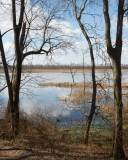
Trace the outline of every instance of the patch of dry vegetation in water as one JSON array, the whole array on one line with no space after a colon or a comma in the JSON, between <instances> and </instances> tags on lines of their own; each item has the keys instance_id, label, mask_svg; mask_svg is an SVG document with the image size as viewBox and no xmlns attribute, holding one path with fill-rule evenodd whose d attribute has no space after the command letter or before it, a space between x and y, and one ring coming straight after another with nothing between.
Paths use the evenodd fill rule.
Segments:
<instances>
[{"instance_id":1,"label":"patch of dry vegetation in water","mask_svg":"<svg viewBox=\"0 0 128 160\"><path fill-rule=\"evenodd\" d=\"M79 83L73 82L68 82L56 83L51 82L47 83L40 83L39 86L49 87L47 86L54 87L58 87L71 88L71 87L74 88L83 87L84 83L83 82ZM90 85L92 84L90 83L86 83L86 87L90 87L89 86L92 87Z\"/></svg>"},{"instance_id":2,"label":"patch of dry vegetation in water","mask_svg":"<svg viewBox=\"0 0 128 160\"><path fill-rule=\"evenodd\" d=\"M71 88L80 88L84 87L84 84L86 88L92 88L92 83L90 82L85 82L87 83L81 82L59 82L57 83L51 82L47 83L39 83L39 86L48 87L58 87L69 88L73 87ZM101 88L101 86L104 88L108 87L112 87L113 86L108 84L102 83L99 85L97 85L97 88Z\"/></svg>"},{"instance_id":3,"label":"patch of dry vegetation in water","mask_svg":"<svg viewBox=\"0 0 128 160\"><path fill-rule=\"evenodd\" d=\"M60 102L61 101L66 101L64 102L68 101L79 104L82 104L79 102L87 101L90 97L90 91L88 90L86 90L85 94L84 91L82 87L78 87L80 88L76 88L74 89L72 94L71 97L59 97Z\"/></svg>"},{"instance_id":4,"label":"patch of dry vegetation in water","mask_svg":"<svg viewBox=\"0 0 128 160\"><path fill-rule=\"evenodd\" d=\"M86 89L87 88L92 88L92 83L91 82L87 82L84 84L84 82L79 82L81 83L77 82L59 82L57 83L51 82L47 83L39 83L39 86L48 87L53 87L68 88L80 88L84 87L85 84ZM105 88L103 89L108 88L113 88L113 85L110 84L100 83L101 84L97 84L97 88ZM122 86L123 89L128 89L128 83L123 83Z\"/></svg>"}]
</instances>

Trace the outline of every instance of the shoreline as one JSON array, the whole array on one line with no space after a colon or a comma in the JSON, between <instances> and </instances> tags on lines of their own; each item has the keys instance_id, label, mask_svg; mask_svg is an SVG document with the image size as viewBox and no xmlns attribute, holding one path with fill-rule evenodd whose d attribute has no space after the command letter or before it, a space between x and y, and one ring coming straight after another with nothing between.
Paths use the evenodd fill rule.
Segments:
<instances>
[{"instance_id":1,"label":"shoreline","mask_svg":"<svg viewBox=\"0 0 128 160\"><path fill-rule=\"evenodd\" d=\"M30 72L35 73L71 73L70 69L23 69L22 73L30 73L28 72L32 73ZM102 73L106 71L113 71L110 69L96 69L95 72L98 73ZM72 69L72 72L81 73L83 73L83 69L79 69L75 70L77 69ZM84 69L84 72L87 73L91 73L91 69ZM122 69L122 72L124 72L128 71L128 69ZM1 68L0 73L4 73L4 70L2 69ZM10 71L9 71L10 73L12 72Z\"/></svg>"}]
</instances>

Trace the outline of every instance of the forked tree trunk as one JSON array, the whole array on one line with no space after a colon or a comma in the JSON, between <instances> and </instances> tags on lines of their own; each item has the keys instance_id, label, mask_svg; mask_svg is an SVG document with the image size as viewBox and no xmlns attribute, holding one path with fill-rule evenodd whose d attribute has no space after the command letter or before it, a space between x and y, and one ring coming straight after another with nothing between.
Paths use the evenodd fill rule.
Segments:
<instances>
[{"instance_id":1,"label":"forked tree trunk","mask_svg":"<svg viewBox=\"0 0 128 160\"><path fill-rule=\"evenodd\" d=\"M24 35L26 34L21 34L25 31L24 28L23 21L24 11L25 7L24 0L20 1L20 12L19 21L17 18L16 5L16 1L14 0L12 0L12 19L14 35L14 43L15 59L16 65L15 63L14 71L13 76L14 74L13 80L14 81L10 82L10 86L9 90L11 90L11 94L9 94L9 99L6 112L6 118L8 123L9 121L9 131L11 135L11 136L16 137L14 136L18 135L19 129L19 97L20 89L21 75L22 69L23 51L23 47ZM23 28L22 30L22 26L23 24ZM10 100L11 98L11 102Z\"/></svg>"},{"instance_id":2,"label":"forked tree trunk","mask_svg":"<svg viewBox=\"0 0 128 160\"><path fill-rule=\"evenodd\" d=\"M17 72L19 76L15 76L13 83L13 84L11 83L8 70L5 54L3 46L2 37L0 32L0 48L2 60L5 74L7 84L8 88L8 94L9 98L7 106L6 115L7 126L8 132L10 137L13 137L18 134L19 118L18 119L19 115L19 110L18 106L19 100L19 95L20 81L21 73L21 69L18 64L17 70L18 68ZM20 62L19 64L21 64ZM17 82L19 83L16 83Z\"/></svg>"},{"instance_id":3,"label":"forked tree trunk","mask_svg":"<svg viewBox=\"0 0 128 160\"><path fill-rule=\"evenodd\" d=\"M122 101L122 97L121 80L122 76L121 71L121 58L117 58L119 59L112 59L113 65L113 70L114 86L114 111L115 109L114 116L114 134L113 145L114 143L113 148L114 146L113 151L113 158L114 160L118 160L124 158L125 158L124 152L123 149L123 137L122 120L122 108L123 106Z\"/></svg>"},{"instance_id":4,"label":"forked tree trunk","mask_svg":"<svg viewBox=\"0 0 128 160\"><path fill-rule=\"evenodd\" d=\"M122 95L121 76L121 63L122 45L122 41L123 23L123 17L125 12L124 7L124 0L118 0L118 13L117 24L116 39L114 47L113 48L111 37L110 25L109 6L109 1L107 0L103 0L103 9L105 21L106 31L105 37L106 37L107 50L108 54L112 61L113 65L113 69L114 85L114 126L113 151L113 159L115 160L119 160L125 158L125 155L123 149L123 137L122 118L122 110L123 106L122 101Z\"/></svg>"}]
</instances>

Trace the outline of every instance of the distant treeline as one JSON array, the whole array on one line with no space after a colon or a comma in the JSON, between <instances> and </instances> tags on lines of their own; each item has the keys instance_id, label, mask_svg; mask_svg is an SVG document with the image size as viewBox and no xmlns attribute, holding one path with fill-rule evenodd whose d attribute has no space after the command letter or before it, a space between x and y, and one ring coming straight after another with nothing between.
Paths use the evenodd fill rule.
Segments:
<instances>
[{"instance_id":1,"label":"distant treeline","mask_svg":"<svg viewBox=\"0 0 128 160\"><path fill-rule=\"evenodd\" d=\"M51 69L49 70L54 69L84 69L82 68L87 69L91 69L91 66L89 65L85 65L84 67L81 65L23 65L23 67L21 68L26 69ZM96 69L112 69L112 66L108 65L104 66L106 65L98 65L97 64ZM122 65L122 69L128 69L128 65ZM3 67L4 66L0 65L0 69L3 69ZM12 68L11 65L10 68Z\"/></svg>"}]
</instances>

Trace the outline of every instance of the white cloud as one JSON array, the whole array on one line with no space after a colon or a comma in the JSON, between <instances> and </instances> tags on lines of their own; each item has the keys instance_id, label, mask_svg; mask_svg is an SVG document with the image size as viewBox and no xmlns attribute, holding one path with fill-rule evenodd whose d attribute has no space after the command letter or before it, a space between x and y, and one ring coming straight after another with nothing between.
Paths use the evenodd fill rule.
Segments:
<instances>
[{"instance_id":1,"label":"white cloud","mask_svg":"<svg viewBox=\"0 0 128 160\"><path fill-rule=\"evenodd\" d=\"M7 1L5 6L4 3L5 5L5 1L3 0L1 0L1 3L4 5L0 5L0 28L2 32L2 33L10 29L11 27L12 29L11 16L11 11L12 13L11 8L10 6L11 2L12 1L8 0L8 3Z\"/></svg>"},{"instance_id":2,"label":"white cloud","mask_svg":"<svg viewBox=\"0 0 128 160\"><path fill-rule=\"evenodd\" d=\"M124 17L124 19L123 24L125 29L128 29L128 18L126 17Z\"/></svg>"},{"instance_id":3,"label":"white cloud","mask_svg":"<svg viewBox=\"0 0 128 160\"><path fill-rule=\"evenodd\" d=\"M61 31L61 35L63 32L64 35L68 35L69 36L75 34L73 35L77 35L81 34L81 30L79 28L73 29L71 23L64 21L59 21L53 20L52 22L51 20L50 26L58 29Z\"/></svg>"},{"instance_id":4,"label":"white cloud","mask_svg":"<svg viewBox=\"0 0 128 160\"><path fill-rule=\"evenodd\" d=\"M114 18L111 19L111 23L112 29L116 30L117 28L117 16L116 15L112 17ZM123 27L126 29L128 29L128 18L126 17L124 17L123 20Z\"/></svg>"},{"instance_id":5,"label":"white cloud","mask_svg":"<svg viewBox=\"0 0 128 160\"><path fill-rule=\"evenodd\" d=\"M111 20L111 26L113 30L114 28L114 31L117 27L117 17L118 16L114 15Z\"/></svg>"},{"instance_id":6,"label":"white cloud","mask_svg":"<svg viewBox=\"0 0 128 160\"><path fill-rule=\"evenodd\" d=\"M127 64L128 60L128 40L126 38L123 42L122 55L122 62L126 64Z\"/></svg>"},{"instance_id":7,"label":"white cloud","mask_svg":"<svg viewBox=\"0 0 128 160\"><path fill-rule=\"evenodd\" d=\"M4 48L5 52L7 52L11 49L9 48L13 48L13 43L9 42L5 42L4 44Z\"/></svg>"}]
</instances>

